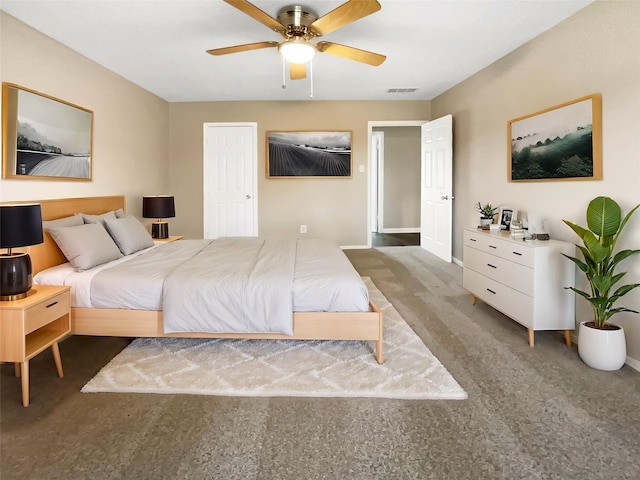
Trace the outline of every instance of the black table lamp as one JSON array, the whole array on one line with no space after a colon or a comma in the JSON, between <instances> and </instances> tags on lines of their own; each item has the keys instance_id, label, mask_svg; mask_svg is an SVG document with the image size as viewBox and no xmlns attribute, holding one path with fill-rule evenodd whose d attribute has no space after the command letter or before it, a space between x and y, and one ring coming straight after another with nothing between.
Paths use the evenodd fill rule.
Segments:
<instances>
[{"instance_id":1,"label":"black table lamp","mask_svg":"<svg viewBox=\"0 0 640 480\"><path fill-rule=\"evenodd\" d=\"M154 218L158 220L152 223L152 238L164 239L169 237L168 223L161 220L164 218L170 218L175 217L175 212L174 197L166 195L159 195L155 196L143 196L143 218Z\"/></svg>"},{"instance_id":2,"label":"black table lamp","mask_svg":"<svg viewBox=\"0 0 640 480\"><path fill-rule=\"evenodd\" d=\"M0 301L16 300L25 297L32 286L32 266L30 257L28 253L12 252L13 247L23 247L43 243L43 229L41 209L40 204L0 205L0 248L8 248L7 254L0 254Z\"/></svg>"}]
</instances>

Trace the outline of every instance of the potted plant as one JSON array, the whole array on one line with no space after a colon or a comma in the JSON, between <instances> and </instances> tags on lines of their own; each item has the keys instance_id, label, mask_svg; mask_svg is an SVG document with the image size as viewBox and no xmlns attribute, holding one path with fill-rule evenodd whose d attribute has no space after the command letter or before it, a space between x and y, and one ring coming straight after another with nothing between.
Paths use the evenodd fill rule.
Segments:
<instances>
[{"instance_id":1,"label":"potted plant","mask_svg":"<svg viewBox=\"0 0 640 480\"><path fill-rule=\"evenodd\" d=\"M640 285L636 283L615 287L627 272L616 272L616 267L624 260L633 255L640 253L640 249L627 249L615 253L616 244L627 222L640 205L636 205L623 219L620 206L611 198L600 196L593 199L589 204L586 211L587 229L566 220L562 220L582 239L583 246L577 245L585 260L562 254L573 262L586 276L590 286L590 293L573 287L568 287L591 303L594 315L593 321L581 322L579 328L578 350L581 358L589 366L602 370L617 370L624 365L626 358L626 346L623 327L608 322L612 316L620 312L640 313L625 307L616 307L615 303L622 297Z\"/></svg>"},{"instance_id":2,"label":"potted plant","mask_svg":"<svg viewBox=\"0 0 640 480\"><path fill-rule=\"evenodd\" d=\"M498 210L498 207L492 207L492 205L488 203L483 205L478 201L475 207L478 212L481 214L480 221L481 226L485 226L493 223L494 216Z\"/></svg>"}]
</instances>

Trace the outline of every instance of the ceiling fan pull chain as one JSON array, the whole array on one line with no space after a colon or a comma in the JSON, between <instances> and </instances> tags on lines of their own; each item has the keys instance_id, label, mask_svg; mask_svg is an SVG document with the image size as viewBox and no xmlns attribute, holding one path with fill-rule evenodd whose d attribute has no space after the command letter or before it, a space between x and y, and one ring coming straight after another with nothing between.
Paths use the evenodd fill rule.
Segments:
<instances>
[{"instance_id":1,"label":"ceiling fan pull chain","mask_svg":"<svg viewBox=\"0 0 640 480\"><path fill-rule=\"evenodd\" d=\"M313 90L313 68L312 66L313 60L310 60L309 63L310 83L310 97L312 100L314 95Z\"/></svg>"},{"instance_id":2,"label":"ceiling fan pull chain","mask_svg":"<svg viewBox=\"0 0 640 480\"><path fill-rule=\"evenodd\" d=\"M282 58L282 74L283 78L282 89L286 89L286 70L285 61L284 57L280 57Z\"/></svg>"}]
</instances>

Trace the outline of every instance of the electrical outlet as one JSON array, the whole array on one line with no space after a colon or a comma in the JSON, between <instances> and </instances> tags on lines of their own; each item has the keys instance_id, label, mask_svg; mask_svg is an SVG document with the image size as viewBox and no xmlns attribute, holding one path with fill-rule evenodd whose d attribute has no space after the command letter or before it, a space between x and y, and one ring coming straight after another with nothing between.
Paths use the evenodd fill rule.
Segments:
<instances>
[{"instance_id":1,"label":"electrical outlet","mask_svg":"<svg viewBox=\"0 0 640 480\"><path fill-rule=\"evenodd\" d=\"M304 234L307 233L307 225L300 225L300 233Z\"/></svg>"}]
</instances>

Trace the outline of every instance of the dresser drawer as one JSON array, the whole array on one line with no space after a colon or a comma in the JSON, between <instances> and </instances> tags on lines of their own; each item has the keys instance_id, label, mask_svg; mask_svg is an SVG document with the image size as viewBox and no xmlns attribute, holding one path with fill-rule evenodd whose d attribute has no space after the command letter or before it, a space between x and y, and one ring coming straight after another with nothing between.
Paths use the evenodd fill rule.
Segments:
<instances>
[{"instance_id":1,"label":"dresser drawer","mask_svg":"<svg viewBox=\"0 0 640 480\"><path fill-rule=\"evenodd\" d=\"M464 230L464 245L472 247L484 252L492 254L528 267L534 267L534 249L528 246L522 241L516 241L506 238L502 238L502 234L498 233L493 234L489 234L482 232L476 232Z\"/></svg>"},{"instance_id":2,"label":"dresser drawer","mask_svg":"<svg viewBox=\"0 0 640 480\"><path fill-rule=\"evenodd\" d=\"M463 274L463 287L481 300L515 320L519 323L528 328L533 328L533 298L523 294L520 292L465 267Z\"/></svg>"},{"instance_id":3,"label":"dresser drawer","mask_svg":"<svg viewBox=\"0 0 640 480\"><path fill-rule=\"evenodd\" d=\"M534 269L525 266L485 252L471 247L465 246L463 259L464 263L464 267L475 271L480 274L512 288L526 295L530 296L534 296Z\"/></svg>"}]
</instances>

